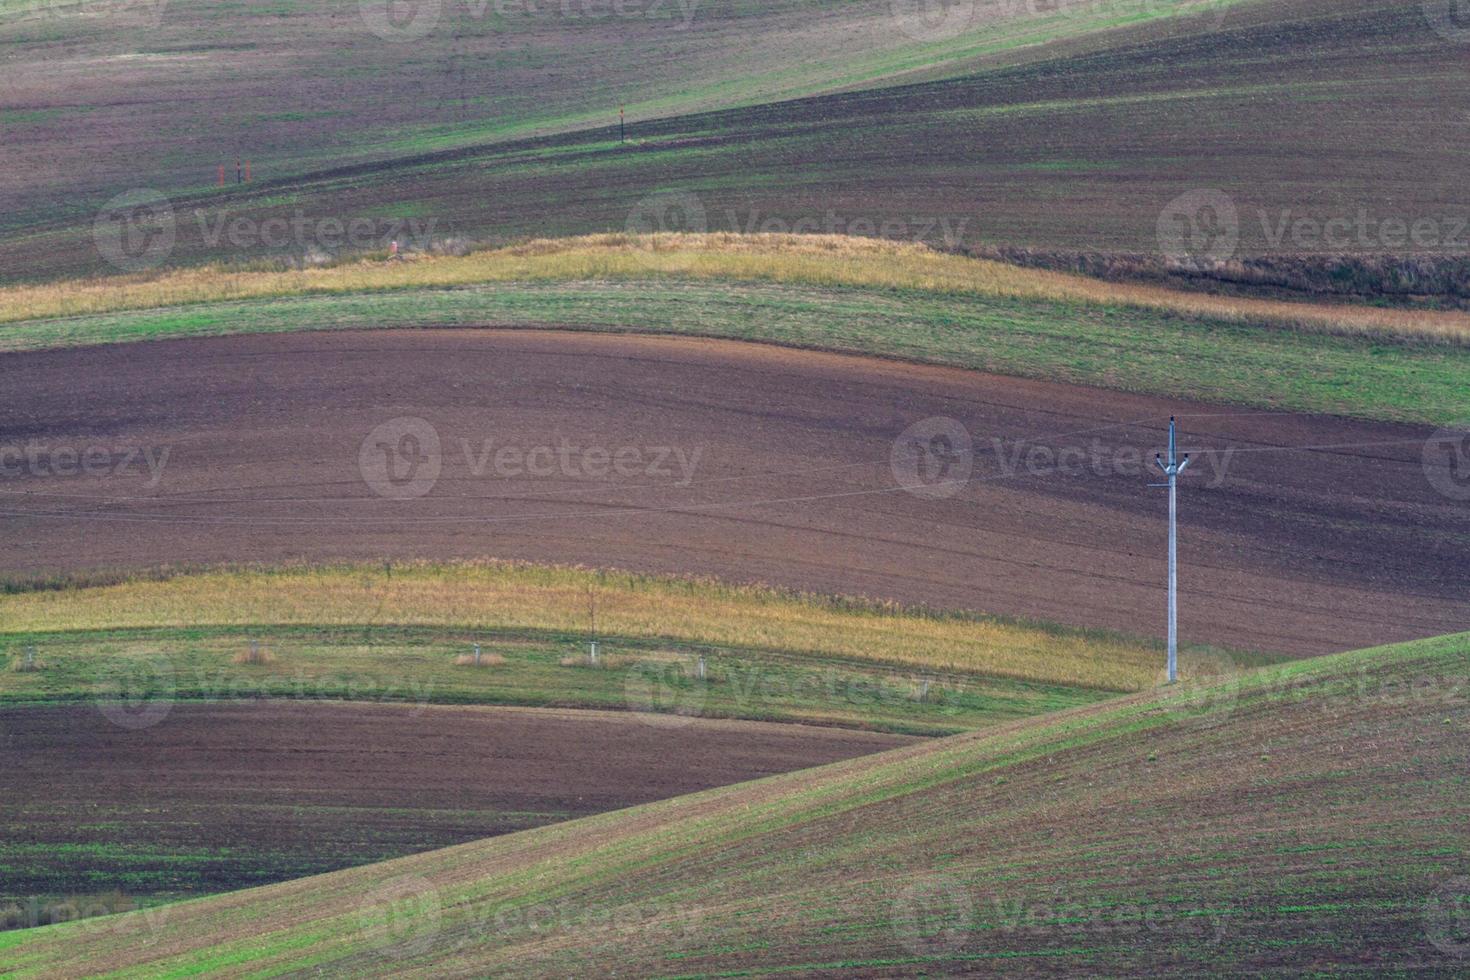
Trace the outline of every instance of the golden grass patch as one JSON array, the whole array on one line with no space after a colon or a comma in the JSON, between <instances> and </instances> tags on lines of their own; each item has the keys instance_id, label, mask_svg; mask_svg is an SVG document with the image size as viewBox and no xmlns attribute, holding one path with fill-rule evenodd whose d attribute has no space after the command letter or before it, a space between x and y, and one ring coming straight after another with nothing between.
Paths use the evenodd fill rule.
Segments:
<instances>
[{"instance_id":1,"label":"golden grass patch","mask_svg":"<svg viewBox=\"0 0 1470 980\"><path fill-rule=\"evenodd\" d=\"M923 245L849 236L711 233L639 237L609 234L542 240L460 256L422 256L401 263L367 260L324 268L271 271L244 271L212 266L0 289L0 323L255 298L522 282L621 280L676 277L826 286L850 286L1158 310L1188 316L1315 332L1395 337L1459 344L1470 342L1470 314L1214 296L1145 285L1122 284L943 253Z\"/></svg>"},{"instance_id":2,"label":"golden grass patch","mask_svg":"<svg viewBox=\"0 0 1470 980\"><path fill-rule=\"evenodd\" d=\"M577 634L587 629L588 587L596 589L598 633L722 646L750 647L1115 690L1139 690L1153 685L1159 651L1117 636L975 617L936 615L874 603L809 596L712 582L517 564L476 563L452 565L424 564L392 567L341 566L266 570L222 570L83 588L22 592L0 596L0 620L10 632L39 632L120 628L273 625L449 626L467 631L533 629Z\"/></svg>"}]
</instances>

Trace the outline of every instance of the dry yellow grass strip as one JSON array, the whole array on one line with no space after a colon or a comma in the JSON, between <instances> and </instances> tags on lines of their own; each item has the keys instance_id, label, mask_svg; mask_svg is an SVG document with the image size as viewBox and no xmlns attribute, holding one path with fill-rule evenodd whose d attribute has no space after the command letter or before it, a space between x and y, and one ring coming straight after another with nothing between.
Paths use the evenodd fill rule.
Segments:
<instances>
[{"instance_id":1,"label":"dry yellow grass strip","mask_svg":"<svg viewBox=\"0 0 1470 980\"><path fill-rule=\"evenodd\" d=\"M757 647L1114 690L1140 690L1156 682L1159 652L1118 637L991 620L926 615L909 610L709 582L516 564L396 565L389 574L380 566L345 566L257 570L224 570L92 587L0 595L0 620L10 632L40 632L118 628L271 625L455 626L482 629L533 629L574 632L587 629L590 589L596 590L599 633L722 645Z\"/></svg>"},{"instance_id":2,"label":"dry yellow grass strip","mask_svg":"<svg viewBox=\"0 0 1470 980\"><path fill-rule=\"evenodd\" d=\"M898 289L954 295L1054 301L1163 310L1187 316L1325 333L1371 335L1460 344L1470 342L1470 314L1308 303L1203 295L1144 285L1126 285L942 253L922 245L848 236L702 234L635 238L620 233L561 239L550 239L458 257L421 257L405 262L361 261L327 268L274 271L242 271L211 267L0 289L0 323L251 298L516 282L605 280L672 277Z\"/></svg>"}]
</instances>

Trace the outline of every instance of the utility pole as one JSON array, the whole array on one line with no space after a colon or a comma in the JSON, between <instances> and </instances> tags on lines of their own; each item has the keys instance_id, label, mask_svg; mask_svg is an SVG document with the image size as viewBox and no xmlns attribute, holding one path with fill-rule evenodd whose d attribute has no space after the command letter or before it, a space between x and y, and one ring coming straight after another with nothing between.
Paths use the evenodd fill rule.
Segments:
<instances>
[{"instance_id":1,"label":"utility pole","mask_svg":"<svg viewBox=\"0 0 1470 980\"><path fill-rule=\"evenodd\" d=\"M597 664L599 651L596 623L596 600L594 588L590 583L588 589L589 615L591 638L589 648L589 663Z\"/></svg>"},{"instance_id":2,"label":"utility pole","mask_svg":"<svg viewBox=\"0 0 1470 980\"><path fill-rule=\"evenodd\" d=\"M1171 416L1169 432L1168 459L1166 463L1161 454L1156 454L1156 463L1169 480L1166 484L1151 484L1150 487L1167 487L1169 492L1167 635L1168 660L1167 671L1169 684L1177 683L1177 478L1188 466L1190 459L1187 453L1181 459L1176 456L1176 419Z\"/></svg>"}]
</instances>

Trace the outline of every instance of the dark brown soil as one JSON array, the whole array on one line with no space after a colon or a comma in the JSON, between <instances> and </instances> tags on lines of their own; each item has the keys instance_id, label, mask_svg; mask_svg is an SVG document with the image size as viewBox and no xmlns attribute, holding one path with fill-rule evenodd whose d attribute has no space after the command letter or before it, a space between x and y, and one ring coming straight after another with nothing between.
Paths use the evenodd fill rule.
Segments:
<instances>
[{"instance_id":1,"label":"dark brown soil","mask_svg":"<svg viewBox=\"0 0 1470 980\"><path fill-rule=\"evenodd\" d=\"M220 890L287 879L459 843L861 755L908 743L911 738L806 726L690 719L675 732L628 713L536 709L259 701L176 704L162 723L137 732L112 725L94 706L0 709L0 753L5 760L0 822L10 854L0 888L0 914L23 917L50 907L44 897L120 892L123 901Z\"/></svg>"},{"instance_id":2,"label":"dark brown soil","mask_svg":"<svg viewBox=\"0 0 1470 980\"><path fill-rule=\"evenodd\" d=\"M922 366L716 341L524 331L386 331L177 341L0 356L0 447L40 446L36 463L15 460L1 480L0 566L9 575L189 562L500 557L710 575L1155 634L1162 631L1166 500L1146 462L1162 447L1169 414L1181 415L1184 448L1196 454L1181 493L1181 628L1184 641L1309 654L1452 632L1470 626L1466 580L1470 509L1425 476L1425 428L1237 410ZM894 442L910 425L938 415L962 421L977 449L973 477L953 498L931 499L901 490L889 461ZM359 453L373 428L400 416L427 419L439 437L442 471L427 496L386 500L365 483ZM495 452L566 444L571 466L542 454L549 476L496 469ZM109 474L56 476L57 449L115 451ZM156 486L142 461L121 469L127 450L170 451ZM624 474L597 471L621 450L639 458ZM1219 477L1222 449L1238 450Z\"/></svg>"}]
</instances>

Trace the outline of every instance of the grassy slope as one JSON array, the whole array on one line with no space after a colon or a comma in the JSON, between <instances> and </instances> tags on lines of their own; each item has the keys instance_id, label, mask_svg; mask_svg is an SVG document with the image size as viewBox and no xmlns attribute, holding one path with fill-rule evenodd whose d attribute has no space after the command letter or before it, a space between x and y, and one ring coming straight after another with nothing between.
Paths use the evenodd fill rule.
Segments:
<instances>
[{"instance_id":1,"label":"grassy slope","mask_svg":"<svg viewBox=\"0 0 1470 980\"><path fill-rule=\"evenodd\" d=\"M857 760L372 866L97 922L72 924L0 938L18 975L116 971L118 975L267 974L324 967L337 975L588 974L713 976L790 971L885 975L994 969L1073 973L1356 968L1454 970L1464 937L1446 881L1466 872L1470 636L1461 635L1264 669L1229 685L1145 694Z\"/></svg>"},{"instance_id":2,"label":"grassy slope","mask_svg":"<svg viewBox=\"0 0 1470 980\"><path fill-rule=\"evenodd\" d=\"M406 325L545 324L566 327L710 335L903 358L1021 376L1236 404L1448 425L1470 416L1463 314L1429 314L1197 297L1144 287L1121 287L903 247L845 239L724 239L717 236L651 252L625 244L554 243L528 256L514 250L400 264L366 263L305 272L243 273L208 271L10 291L11 314L123 308L118 312L0 323L0 350L25 350L182 336ZM126 309L163 303L160 309Z\"/></svg>"},{"instance_id":3,"label":"grassy slope","mask_svg":"<svg viewBox=\"0 0 1470 980\"><path fill-rule=\"evenodd\" d=\"M437 220L440 233L478 236L547 236L625 228L638 201L655 190L696 193L712 230L835 220L839 231L898 222L897 236L941 240L945 224L961 240L1158 253L1157 219L1167 203L1182 192L1213 186L1231 194L1240 210L1245 251L1312 251L1312 244L1270 243L1266 231L1301 216L1322 222L1366 211L1372 220L1436 221L1439 251L1464 250L1450 240L1470 205L1453 175L1468 123L1459 49L1429 29L1417 0L1292 0L1232 6L1220 27L1214 17L1169 18L1031 51L1023 59L996 57L962 62L977 71L965 77L639 123L626 147L606 128L332 171L219 193L163 180L115 177L110 189L152 184L172 197L180 220L173 260L183 263L269 251L206 241L203 230L219 218L410 216ZM40 279L105 269L91 238L100 193L47 204L48 223L18 225L0 260L0 279ZM423 64L403 67L403 84L438 76ZM1374 239L1351 250L1396 250ZM735 46L741 70L753 60ZM208 225L195 220L195 206L205 208Z\"/></svg>"},{"instance_id":4,"label":"grassy slope","mask_svg":"<svg viewBox=\"0 0 1470 980\"><path fill-rule=\"evenodd\" d=\"M0 674L0 707L89 702L126 690L144 699L166 702L232 703L260 698L293 701L327 699L406 704L474 704L626 710L669 716L672 725L684 717L731 718L835 726L917 735L945 735L990 723L1097 701L1108 691L1062 682L1029 681L972 672L877 664L865 658L619 635L602 638L598 665L587 663L586 634L541 630L491 630L364 627L287 627L264 624L249 628L145 628L77 631L63 634L0 633L0 647L14 666L31 646L43 670ZM1222 655L1185 653L1184 671L1214 669ZM253 640L270 653L268 664L237 663ZM476 668L463 662L476 642L493 665ZM698 658L706 659L707 681L696 680Z\"/></svg>"}]
</instances>

